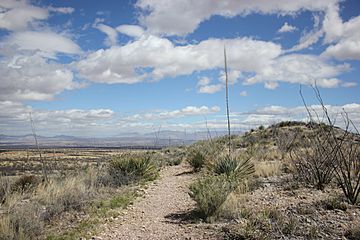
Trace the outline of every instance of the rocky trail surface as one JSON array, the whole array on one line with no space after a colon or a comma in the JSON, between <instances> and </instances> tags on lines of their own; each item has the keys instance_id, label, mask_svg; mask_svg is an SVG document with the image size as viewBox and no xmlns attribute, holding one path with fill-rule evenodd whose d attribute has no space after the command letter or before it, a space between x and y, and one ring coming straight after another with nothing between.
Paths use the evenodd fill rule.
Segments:
<instances>
[{"instance_id":1,"label":"rocky trail surface","mask_svg":"<svg viewBox=\"0 0 360 240\"><path fill-rule=\"evenodd\" d=\"M162 170L159 179L151 184L145 191L143 196L138 198L133 204L116 219L112 222L104 225L104 231L98 236L92 239L125 239L129 240L136 239L222 239L218 226L194 221L193 212L195 208L195 204L189 196L188 191L188 186L197 176L191 172L191 167L182 164L181 165L168 167Z\"/></svg>"}]
</instances>

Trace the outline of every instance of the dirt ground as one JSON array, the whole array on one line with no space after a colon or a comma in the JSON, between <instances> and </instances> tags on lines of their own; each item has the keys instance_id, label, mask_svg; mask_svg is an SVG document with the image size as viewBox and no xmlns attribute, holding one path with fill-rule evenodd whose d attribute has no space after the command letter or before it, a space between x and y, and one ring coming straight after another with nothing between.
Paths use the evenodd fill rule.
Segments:
<instances>
[{"instance_id":1,"label":"dirt ground","mask_svg":"<svg viewBox=\"0 0 360 240\"><path fill-rule=\"evenodd\" d=\"M219 230L220 225L208 224L194 220L192 213L195 207L195 203L191 199L188 194L188 186L192 180L197 176L191 172L191 168L182 164L183 165L168 167L162 171L160 179L150 185L144 192L143 197L137 199L133 205L125 211L114 221L103 226L105 230L93 239L154 239L223 239Z\"/></svg>"}]
</instances>

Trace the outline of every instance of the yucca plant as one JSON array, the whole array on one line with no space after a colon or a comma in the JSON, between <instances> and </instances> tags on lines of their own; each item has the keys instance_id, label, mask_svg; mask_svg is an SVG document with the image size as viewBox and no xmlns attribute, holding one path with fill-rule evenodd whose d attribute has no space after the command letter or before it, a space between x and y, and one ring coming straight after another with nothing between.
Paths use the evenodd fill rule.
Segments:
<instances>
[{"instance_id":1,"label":"yucca plant","mask_svg":"<svg viewBox=\"0 0 360 240\"><path fill-rule=\"evenodd\" d=\"M142 179L147 180L151 180L156 178L157 174L157 169L152 160L150 156L140 156L122 155L124 156L117 157L110 161L108 168L108 173L112 180L113 184L118 185L128 184L129 182L133 182Z\"/></svg>"},{"instance_id":2,"label":"yucca plant","mask_svg":"<svg viewBox=\"0 0 360 240\"><path fill-rule=\"evenodd\" d=\"M243 179L248 177L255 172L254 164L251 162L251 158L241 158L238 156L234 157L230 155L226 155L216 162L213 166L213 172L217 174L225 174L228 176L235 176L238 180Z\"/></svg>"}]
</instances>

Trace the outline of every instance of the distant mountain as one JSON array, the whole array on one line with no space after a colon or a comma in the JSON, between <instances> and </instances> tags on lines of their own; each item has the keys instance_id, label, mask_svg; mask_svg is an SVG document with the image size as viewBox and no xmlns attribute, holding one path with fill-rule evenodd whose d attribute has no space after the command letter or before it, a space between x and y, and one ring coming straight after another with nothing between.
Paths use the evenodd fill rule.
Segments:
<instances>
[{"instance_id":1,"label":"distant mountain","mask_svg":"<svg viewBox=\"0 0 360 240\"><path fill-rule=\"evenodd\" d=\"M113 147L136 146L144 146L155 147L173 145L187 145L199 140L207 139L225 135L227 131L209 131L189 132L179 131L164 130L157 132L143 133L131 132L123 133L110 137L90 138L92 137L81 137L65 135L58 135L49 137L38 135L37 138L40 146L43 147ZM25 147L34 147L35 143L33 135L31 134L15 136L0 134L0 148ZM241 132L233 132L233 134L238 134Z\"/></svg>"}]
</instances>

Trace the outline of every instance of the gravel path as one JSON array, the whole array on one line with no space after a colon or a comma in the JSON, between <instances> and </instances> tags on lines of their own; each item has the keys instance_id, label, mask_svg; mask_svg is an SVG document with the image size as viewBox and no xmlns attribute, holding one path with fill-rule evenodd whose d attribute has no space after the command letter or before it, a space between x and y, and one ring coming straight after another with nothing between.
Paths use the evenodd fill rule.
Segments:
<instances>
[{"instance_id":1,"label":"gravel path","mask_svg":"<svg viewBox=\"0 0 360 240\"><path fill-rule=\"evenodd\" d=\"M197 176L192 173L190 167L183 165L166 167L161 173L160 179L153 183L146 189L143 197L139 197L132 206L113 222L105 225L105 231L97 237L92 239L127 239L125 240L137 239L222 239L218 232L213 225L202 223L191 223L191 212L195 208L194 203L188 194L188 187L191 181Z\"/></svg>"}]
</instances>

